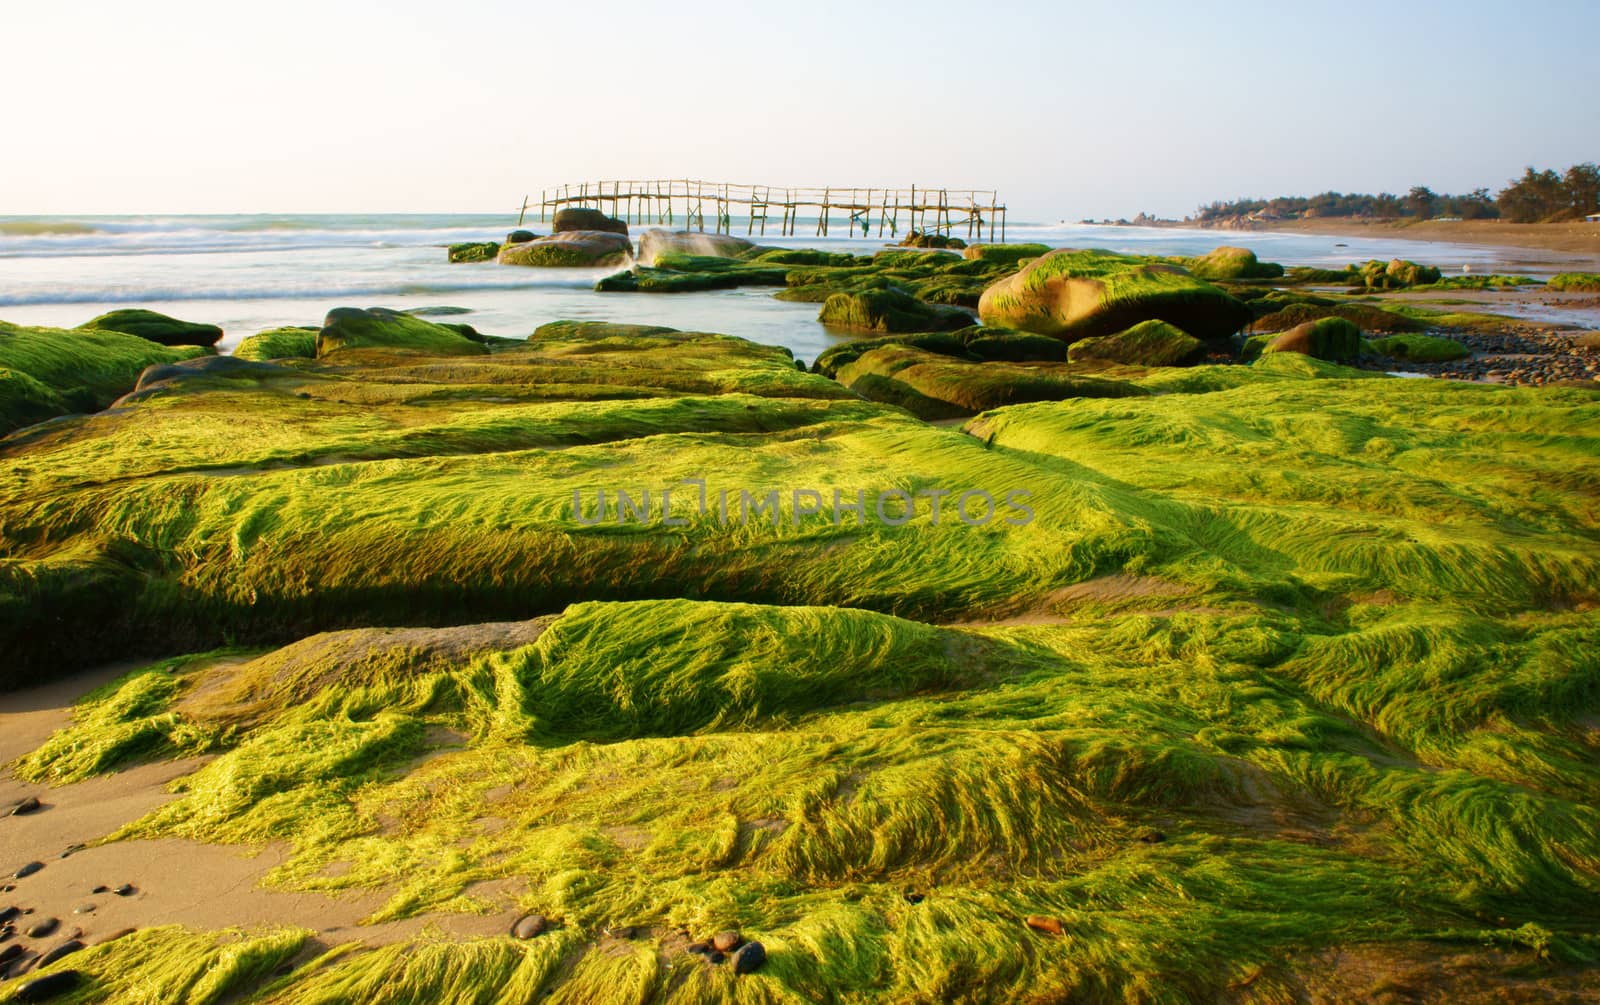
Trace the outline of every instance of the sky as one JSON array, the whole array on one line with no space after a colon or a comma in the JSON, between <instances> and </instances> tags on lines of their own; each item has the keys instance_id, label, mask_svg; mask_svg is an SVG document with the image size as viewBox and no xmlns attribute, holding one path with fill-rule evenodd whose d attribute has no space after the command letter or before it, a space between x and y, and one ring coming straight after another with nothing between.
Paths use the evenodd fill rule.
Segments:
<instances>
[{"instance_id":1,"label":"sky","mask_svg":"<svg viewBox=\"0 0 1600 1005\"><path fill-rule=\"evenodd\" d=\"M0 215L213 212L514 212L527 192L587 179L679 177L785 186L998 188L1015 221L1187 214L1211 199L1319 192L1498 189L1529 164L1559 169L1600 156L1600 3L1303 4L1275 3L863 2L632 2L282 0L248 5L182 0L46 3L0 0L8 95L0 113Z\"/></svg>"}]
</instances>

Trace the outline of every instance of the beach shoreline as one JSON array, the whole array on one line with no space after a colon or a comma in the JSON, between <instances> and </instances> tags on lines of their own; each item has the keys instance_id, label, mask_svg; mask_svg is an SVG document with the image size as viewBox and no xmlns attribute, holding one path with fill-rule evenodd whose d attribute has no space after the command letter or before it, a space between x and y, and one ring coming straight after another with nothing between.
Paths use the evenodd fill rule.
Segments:
<instances>
[{"instance_id":1,"label":"beach shoreline","mask_svg":"<svg viewBox=\"0 0 1600 1005\"><path fill-rule=\"evenodd\" d=\"M1248 227L1209 227L1196 224L1177 224L1176 229L1216 232L1220 235L1232 232L1282 232L1365 239L1379 238L1427 243L1538 250L1575 256L1575 261L1600 261L1600 223L1577 222L1520 224L1496 220L1431 220L1331 218L1304 219L1257 222Z\"/></svg>"}]
</instances>

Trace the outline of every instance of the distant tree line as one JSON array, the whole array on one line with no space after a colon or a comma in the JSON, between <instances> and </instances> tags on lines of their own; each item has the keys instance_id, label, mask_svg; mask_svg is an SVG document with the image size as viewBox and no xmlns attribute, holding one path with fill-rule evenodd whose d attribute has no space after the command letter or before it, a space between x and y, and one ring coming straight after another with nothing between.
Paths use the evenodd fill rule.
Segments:
<instances>
[{"instance_id":1,"label":"distant tree line","mask_svg":"<svg viewBox=\"0 0 1600 1005\"><path fill-rule=\"evenodd\" d=\"M1554 222L1579 219L1600 210L1600 169L1594 162L1571 166L1563 175L1551 170L1538 171L1531 167L1492 197L1486 187L1464 195L1437 194L1424 186L1413 187L1405 196L1383 193L1375 195L1328 192L1308 197L1280 197L1268 200L1252 199L1214 202L1199 209L1195 218L1202 223L1255 214L1284 218L1323 217L1429 218L1452 217L1469 220L1502 218L1511 222Z\"/></svg>"}]
</instances>

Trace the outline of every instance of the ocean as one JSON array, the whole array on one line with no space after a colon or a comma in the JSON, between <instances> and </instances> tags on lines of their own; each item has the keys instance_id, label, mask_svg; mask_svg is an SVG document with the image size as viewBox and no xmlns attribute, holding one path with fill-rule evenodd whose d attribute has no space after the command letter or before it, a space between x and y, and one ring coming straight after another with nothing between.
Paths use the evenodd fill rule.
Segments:
<instances>
[{"instance_id":1,"label":"ocean","mask_svg":"<svg viewBox=\"0 0 1600 1005\"><path fill-rule=\"evenodd\" d=\"M849 334L831 332L816 321L817 305L779 302L764 288L679 294L595 293L593 283L615 269L538 269L446 262L445 244L500 239L516 225L513 214L208 215L0 217L0 321L70 327L117 307L141 306L224 328L224 351L258 330L284 325L316 325L331 307L465 308L462 319L487 334L521 338L548 321L563 319L610 320L725 333L787 347L807 362ZM1558 270L1538 253L1483 247L1283 233L1228 232L1066 224L1012 224L1007 240L1169 255L1204 253L1223 243L1249 247L1264 259L1291 265L1339 266L1368 259L1413 258L1455 272L1509 271L1542 276ZM835 219L830 237L779 237L751 235L764 244L869 253L890 243L888 238L838 237L845 223ZM735 217L733 233L744 236L745 222ZM528 228L545 234L549 229L532 219Z\"/></svg>"}]
</instances>

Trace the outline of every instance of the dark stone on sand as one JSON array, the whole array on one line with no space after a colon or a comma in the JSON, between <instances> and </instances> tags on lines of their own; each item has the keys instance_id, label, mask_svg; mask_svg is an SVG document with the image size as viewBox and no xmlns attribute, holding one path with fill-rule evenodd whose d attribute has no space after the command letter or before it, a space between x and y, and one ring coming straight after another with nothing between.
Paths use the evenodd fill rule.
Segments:
<instances>
[{"instance_id":1,"label":"dark stone on sand","mask_svg":"<svg viewBox=\"0 0 1600 1005\"><path fill-rule=\"evenodd\" d=\"M12 962L21 956L24 952L22 945L17 943L13 943L0 950L0 970L2 970Z\"/></svg>"},{"instance_id":2,"label":"dark stone on sand","mask_svg":"<svg viewBox=\"0 0 1600 1005\"><path fill-rule=\"evenodd\" d=\"M96 906L90 902L76 906L73 910L73 914L85 914L92 913L96 910Z\"/></svg>"},{"instance_id":3,"label":"dark stone on sand","mask_svg":"<svg viewBox=\"0 0 1600 1005\"><path fill-rule=\"evenodd\" d=\"M758 941L750 941L741 946L733 956L733 967L736 974L742 975L752 973L761 968L766 961L767 955L764 946Z\"/></svg>"},{"instance_id":4,"label":"dark stone on sand","mask_svg":"<svg viewBox=\"0 0 1600 1005\"><path fill-rule=\"evenodd\" d=\"M11 815L16 816L27 815L36 812L43 807L37 797L30 796L19 802L11 811Z\"/></svg>"},{"instance_id":5,"label":"dark stone on sand","mask_svg":"<svg viewBox=\"0 0 1600 1005\"><path fill-rule=\"evenodd\" d=\"M65 859L78 852L84 849L86 845L80 844L73 844L64 849L60 856L61 859Z\"/></svg>"},{"instance_id":6,"label":"dark stone on sand","mask_svg":"<svg viewBox=\"0 0 1600 1005\"><path fill-rule=\"evenodd\" d=\"M44 954L40 959L37 965L41 969L73 953L85 948L84 942L77 938L73 938L62 942Z\"/></svg>"},{"instance_id":7,"label":"dark stone on sand","mask_svg":"<svg viewBox=\"0 0 1600 1005\"><path fill-rule=\"evenodd\" d=\"M9 906L0 910L0 925L20 916L23 912L18 908L14 906Z\"/></svg>"},{"instance_id":8,"label":"dark stone on sand","mask_svg":"<svg viewBox=\"0 0 1600 1005\"><path fill-rule=\"evenodd\" d=\"M102 894L110 892L110 888L104 885L100 885L93 888L91 892L93 894Z\"/></svg>"},{"instance_id":9,"label":"dark stone on sand","mask_svg":"<svg viewBox=\"0 0 1600 1005\"><path fill-rule=\"evenodd\" d=\"M515 938L524 940L534 938L546 931L548 927L548 920L542 914L530 914L522 917L512 926L511 935Z\"/></svg>"},{"instance_id":10,"label":"dark stone on sand","mask_svg":"<svg viewBox=\"0 0 1600 1005\"><path fill-rule=\"evenodd\" d=\"M44 868L43 862L34 861L26 864L20 868L13 874L13 878L18 879L23 879L38 872Z\"/></svg>"},{"instance_id":11,"label":"dark stone on sand","mask_svg":"<svg viewBox=\"0 0 1600 1005\"><path fill-rule=\"evenodd\" d=\"M54 933L59 926L59 921L54 918L47 918L35 924L26 931L28 937L34 939L45 938Z\"/></svg>"},{"instance_id":12,"label":"dark stone on sand","mask_svg":"<svg viewBox=\"0 0 1600 1005\"><path fill-rule=\"evenodd\" d=\"M130 884L124 884L111 891L116 895L120 897L127 897L133 895L137 890Z\"/></svg>"},{"instance_id":13,"label":"dark stone on sand","mask_svg":"<svg viewBox=\"0 0 1600 1005\"><path fill-rule=\"evenodd\" d=\"M26 1003L43 1002L76 989L82 981L82 976L78 971L67 970L36 979L22 986L17 993L17 1001Z\"/></svg>"},{"instance_id":14,"label":"dark stone on sand","mask_svg":"<svg viewBox=\"0 0 1600 1005\"><path fill-rule=\"evenodd\" d=\"M717 950L723 952L730 952L738 948L743 942L742 937L739 932L730 930L717 933L711 940L712 946Z\"/></svg>"}]
</instances>

